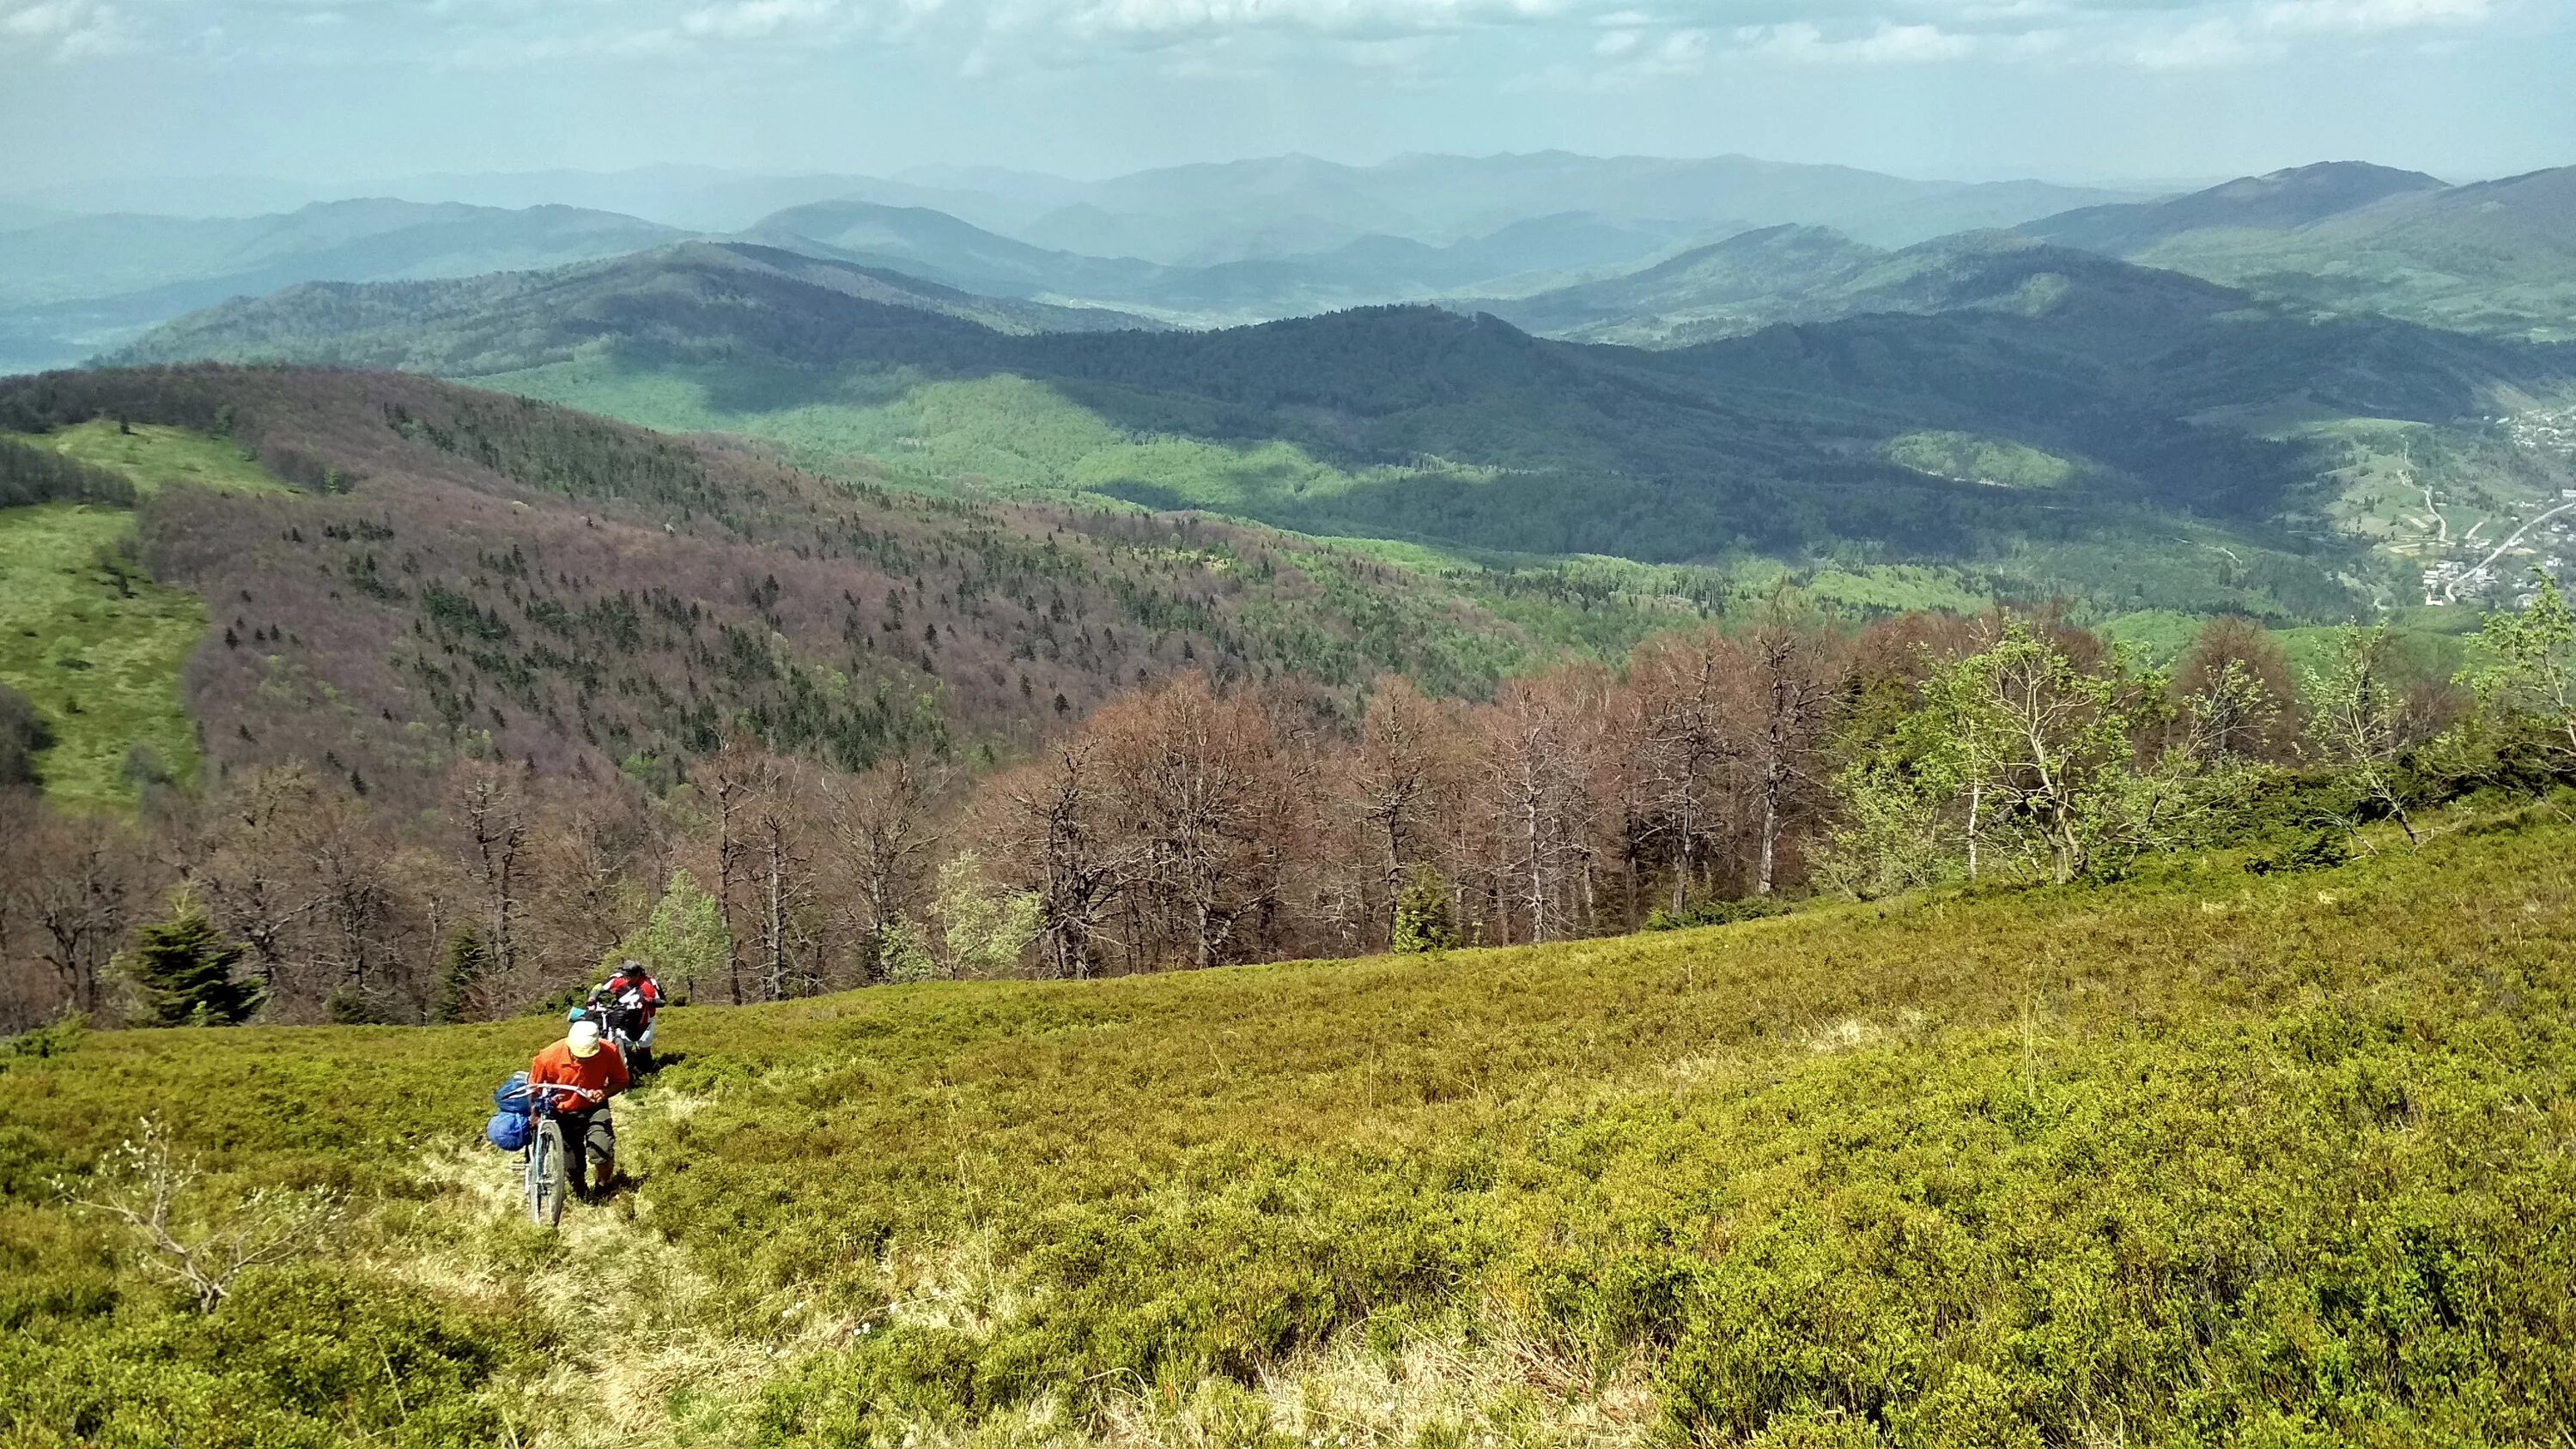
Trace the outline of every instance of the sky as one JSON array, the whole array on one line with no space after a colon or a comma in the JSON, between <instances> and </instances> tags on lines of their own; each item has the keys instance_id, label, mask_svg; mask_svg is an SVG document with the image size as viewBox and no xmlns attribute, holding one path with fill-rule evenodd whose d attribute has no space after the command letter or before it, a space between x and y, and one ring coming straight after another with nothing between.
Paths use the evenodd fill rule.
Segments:
<instances>
[{"instance_id":1,"label":"sky","mask_svg":"<svg viewBox=\"0 0 2576 1449\"><path fill-rule=\"evenodd\" d=\"M2327 159L2371 159L2464 181L2576 161L2576 0L0 0L0 194L107 178L257 176L332 181L438 172L604 170L673 163L765 172L897 173L930 165L997 165L1081 176L1295 151L1363 164L1406 152L1575 151L1834 162L1928 178L2199 181Z\"/></svg>"}]
</instances>

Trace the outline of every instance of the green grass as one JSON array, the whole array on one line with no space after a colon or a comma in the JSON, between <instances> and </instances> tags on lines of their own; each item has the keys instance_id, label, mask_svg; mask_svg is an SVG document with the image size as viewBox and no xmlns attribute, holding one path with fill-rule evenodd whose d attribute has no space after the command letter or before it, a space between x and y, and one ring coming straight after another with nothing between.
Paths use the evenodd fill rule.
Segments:
<instances>
[{"instance_id":1,"label":"green grass","mask_svg":"<svg viewBox=\"0 0 2576 1449\"><path fill-rule=\"evenodd\" d=\"M191 593L154 584L127 565L120 570L101 564L133 529L130 513L75 504L48 504L0 511L0 680L29 698L55 739L35 760L48 794L77 809L130 806L137 789L124 768L130 751L141 746L175 779L194 779L199 750L180 695L180 667L208 628L205 606Z\"/></svg>"},{"instance_id":2,"label":"green grass","mask_svg":"<svg viewBox=\"0 0 2576 1449\"><path fill-rule=\"evenodd\" d=\"M180 668L207 630L207 610L192 593L152 583L131 561L110 562L133 530L133 516L125 510L66 504L0 510L0 681L28 696L56 741L36 761L46 792L59 802L80 809L131 807L138 790L125 765L140 747L175 781L193 781L200 767L198 743L180 696ZM231 442L173 427L98 419L42 435L4 435L127 475L145 497L165 485L182 484L228 493L291 492Z\"/></svg>"},{"instance_id":3,"label":"green grass","mask_svg":"<svg viewBox=\"0 0 2576 1449\"><path fill-rule=\"evenodd\" d=\"M1375 469L1356 474L1327 464L1282 441L1230 445L1174 435L1144 437L1113 425L1046 383L1009 375L940 380L899 368L848 368L818 388L812 374L781 369L642 369L608 358L589 358L475 380L480 384L667 430L731 432L772 442L801 465L848 476L850 460L863 459L940 490L1053 499L1072 494L1257 516L1300 501L1328 497L1364 482L1403 476L1403 470ZM757 405L734 405L732 397L761 399ZM777 397L804 400L776 406Z\"/></svg>"},{"instance_id":4,"label":"green grass","mask_svg":"<svg viewBox=\"0 0 2576 1449\"><path fill-rule=\"evenodd\" d=\"M2076 464L2026 445L1951 431L1927 431L1906 434L1888 441L1881 451L1889 462L1932 476L2009 488L2056 488L2072 480L2078 474Z\"/></svg>"},{"instance_id":5,"label":"green grass","mask_svg":"<svg viewBox=\"0 0 2576 1449\"><path fill-rule=\"evenodd\" d=\"M145 495L167 483L183 483L227 493L279 493L289 491L231 441L155 424L134 424L125 432L112 420L96 419L40 436L7 434L16 441L48 447L76 460L124 473Z\"/></svg>"},{"instance_id":6,"label":"green grass","mask_svg":"<svg viewBox=\"0 0 2576 1449\"><path fill-rule=\"evenodd\" d=\"M0 1441L199 1442L358 1440L667 1444L1598 1444L2552 1443L2576 1404L2576 834L2544 807L2311 875L2249 877L2228 857L2177 861L2133 884L1844 906L1733 926L1565 946L1245 968L1096 983L939 985L665 1017L669 1070L619 1115L638 1189L549 1240L509 1221L507 1166L471 1143L487 1086L554 1027L127 1032L8 1062L0 1115ZM260 1279L254 1300L199 1321L124 1265L115 1236L48 1203L44 1181L81 1172L147 1111L205 1159L219 1201L260 1182L342 1186L370 1212L327 1262Z\"/></svg>"}]
</instances>

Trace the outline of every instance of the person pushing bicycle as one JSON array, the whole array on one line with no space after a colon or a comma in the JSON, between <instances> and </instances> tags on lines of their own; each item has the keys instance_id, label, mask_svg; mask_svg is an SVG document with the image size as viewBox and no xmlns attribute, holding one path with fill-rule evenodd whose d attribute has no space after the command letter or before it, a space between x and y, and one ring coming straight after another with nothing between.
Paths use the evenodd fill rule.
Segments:
<instances>
[{"instance_id":1,"label":"person pushing bicycle","mask_svg":"<svg viewBox=\"0 0 2576 1449\"><path fill-rule=\"evenodd\" d=\"M603 1041L596 1021L574 1020L563 1039L541 1050L532 1060L527 1085L561 1125L569 1184L574 1195L589 1199L603 1195L615 1178L614 1133L608 1100L630 1086L629 1070L618 1048ZM585 1190L585 1163L596 1165L588 1175L589 1189Z\"/></svg>"},{"instance_id":2,"label":"person pushing bicycle","mask_svg":"<svg viewBox=\"0 0 2576 1449\"><path fill-rule=\"evenodd\" d=\"M628 1065L637 1073L650 1072L654 1022L663 1003L662 990L640 961L630 958L621 961L616 971L589 994L589 1006L607 1013L607 1025L634 1045L635 1060Z\"/></svg>"}]
</instances>

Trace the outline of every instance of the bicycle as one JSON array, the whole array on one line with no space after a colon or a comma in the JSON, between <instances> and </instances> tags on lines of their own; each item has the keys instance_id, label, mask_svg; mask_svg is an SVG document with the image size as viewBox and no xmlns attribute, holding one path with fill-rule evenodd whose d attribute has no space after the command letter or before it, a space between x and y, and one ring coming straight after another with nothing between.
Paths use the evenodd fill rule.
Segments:
<instances>
[{"instance_id":1,"label":"bicycle","mask_svg":"<svg viewBox=\"0 0 2576 1449\"><path fill-rule=\"evenodd\" d=\"M554 1094L579 1090L558 1085L532 1086L530 1114L533 1120L527 1147L523 1150L526 1194L532 1222L547 1229L558 1225L569 1187L567 1153L578 1148L566 1141L559 1118L562 1108L554 1099Z\"/></svg>"},{"instance_id":2,"label":"bicycle","mask_svg":"<svg viewBox=\"0 0 2576 1449\"><path fill-rule=\"evenodd\" d=\"M590 1019L600 1026L603 1041L616 1048L634 1078L639 1080L653 1070L650 1026L637 1030L646 1018L640 1007L601 1000L595 996L592 1000L574 1008L567 1019L571 1021Z\"/></svg>"}]
</instances>

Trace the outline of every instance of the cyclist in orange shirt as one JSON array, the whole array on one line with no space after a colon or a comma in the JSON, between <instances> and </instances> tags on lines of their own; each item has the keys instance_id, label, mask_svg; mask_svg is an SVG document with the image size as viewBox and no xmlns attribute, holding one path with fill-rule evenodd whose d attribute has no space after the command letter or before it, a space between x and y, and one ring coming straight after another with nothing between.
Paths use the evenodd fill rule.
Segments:
<instances>
[{"instance_id":1,"label":"cyclist in orange shirt","mask_svg":"<svg viewBox=\"0 0 2576 1449\"><path fill-rule=\"evenodd\" d=\"M531 1062L528 1086L560 1122L567 1151L568 1182L575 1195L591 1199L604 1194L614 1179L614 1131L607 1100L630 1086L629 1070L616 1047L602 1041L598 1024L586 1019L573 1022L565 1038L541 1050ZM585 1162L594 1166L585 1190Z\"/></svg>"}]
</instances>

